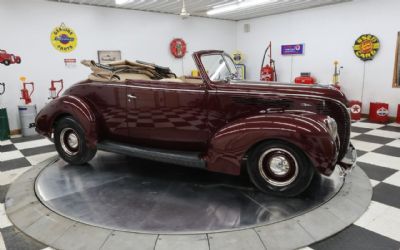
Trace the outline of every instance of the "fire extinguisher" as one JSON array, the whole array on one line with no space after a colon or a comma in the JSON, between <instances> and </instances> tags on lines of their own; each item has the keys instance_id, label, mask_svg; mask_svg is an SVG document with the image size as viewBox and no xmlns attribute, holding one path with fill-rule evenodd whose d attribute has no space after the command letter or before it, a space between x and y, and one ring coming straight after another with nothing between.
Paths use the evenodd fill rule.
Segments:
<instances>
[{"instance_id":1,"label":"fire extinguisher","mask_svg":"<svg viewBox=\"0 0 400 250\"><path fill-rule=\"evenodd\" d=\"M50 95L48 99L54 99L58 98L60 93L63 89L63 81L62 79L57 81L56 80L52 80L51 83L51 87L50 85L49 91ZM56 84L59 83L60 85L60 90L57 92Z\"/></svg>"},{"instance_id":2,"label":"fire extinguisher","mask_svg":"<svg viewBox=\"0 0 400 250\"><path fill-rule=\"evenodd\" d=\"M266 49L263 58L261 66L260 75L260 80L263 81L277 81L277 77L275 65L275 61L272 58L272 43L270 42L268 47ZM269 64L268 64L264 66L265 59L268 52L269 50Z\"/></svg>"},{"instance_id":3,"label":"fire extinguisher","mask_svg":"<svg viewBox=\"0 0 400 250\"><path fill-rule=\"evenodd\" d=\"M21 89L21 93L22 97L19 99L23 99L26 105L30 104L32 102L31 97L34 91L34 83L32 82L26 82L25 83L26 79L25 77L21 77L20 80L21 80L23 85L23 89ZM27 85L32 85L32 88L30 93L28 92Z\"/></svg>"}]
</instances>

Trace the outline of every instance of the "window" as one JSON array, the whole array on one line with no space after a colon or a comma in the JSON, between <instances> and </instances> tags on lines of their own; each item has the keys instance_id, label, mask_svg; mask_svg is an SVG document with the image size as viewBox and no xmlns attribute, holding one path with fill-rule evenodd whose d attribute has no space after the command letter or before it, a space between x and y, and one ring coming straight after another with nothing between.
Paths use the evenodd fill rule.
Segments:
<instances>
[{"instance_id":1,"label":"window","mask_svg":"<svg viewBox=\"0 0 400 250\"><path fill-rule=\"evenodd\" d=\"M210 80L213 81L228 81L236 78L237 76L237 71L235 66L231 58L221 54L212 54L210 55L206 55L202 56L201 60Z\"/></svg>"},{"instance_id":2,"label":"window","mask_svg":"<svg viewBox=\"0 0 400 250\"><path fill-rule=\"evenodd\" d=\"M395 62L393 83L393 87L397 87L400 88L400 32L398 32L397 41L396 51L395 58Z\"/></svg>"}]
</instances>

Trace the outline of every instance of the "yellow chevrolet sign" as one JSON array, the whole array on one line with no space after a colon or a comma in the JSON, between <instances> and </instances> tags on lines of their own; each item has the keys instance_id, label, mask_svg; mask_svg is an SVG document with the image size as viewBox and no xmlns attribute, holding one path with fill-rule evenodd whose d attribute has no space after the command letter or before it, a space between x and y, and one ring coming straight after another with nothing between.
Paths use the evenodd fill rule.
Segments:
<instances>
[{"instance_id":1,"label":"yellow chevrolet sign","mask_svg":"<svg viewBox=\"0 0 400 250\"><path fill-rule=\"evenodd\" d=\"M61 24L61 25L53 29L50 36L51 42L54 48L59 51L64 53L68 53L73 51L77 46L77 36L73 29L68 27L65 24Z\"/></svg>"}]
</instances>

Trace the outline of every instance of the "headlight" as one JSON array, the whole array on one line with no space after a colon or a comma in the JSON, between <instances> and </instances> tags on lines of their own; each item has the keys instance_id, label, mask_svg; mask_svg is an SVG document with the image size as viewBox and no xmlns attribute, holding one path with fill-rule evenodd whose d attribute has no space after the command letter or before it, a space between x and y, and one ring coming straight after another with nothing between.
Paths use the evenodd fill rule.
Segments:
<instances>
[{"instance_id":1,"label":"headlight","mask_svg":"<svg viewBox=\"0 0 400 250\"><path fill-rule=\"evenodd\" d=\"M327 118L325 120L326 126L327 124L328 131L332 137L332 138L336 138L338 134L337 128L337 124L335 120L335 119L331 118L333 117L327 116Z\"/></svg>"}]
</instances>

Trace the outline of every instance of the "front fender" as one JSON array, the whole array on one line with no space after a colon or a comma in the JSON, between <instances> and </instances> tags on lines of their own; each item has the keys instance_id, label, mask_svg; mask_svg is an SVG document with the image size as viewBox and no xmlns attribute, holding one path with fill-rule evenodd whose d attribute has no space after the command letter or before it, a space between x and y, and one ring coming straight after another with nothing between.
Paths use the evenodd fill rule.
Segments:
<instances>
[{"instance_id":1,"label":"front fender","mask_svg":"<svg viewBox=\"0 0 400 250\"><path fill-rule=\"evenodd\" d=\"M208 170L233 174L240 175L240 168L243 159L252 147L265 140L280 140L288 142L300 149L307 155L314 167L321 173L328 175L333 172L337 158L338 152L337 147L335 142L328 132L326 127L323 122L324 116L316 115L300 115L280 113L273 114L264 114L240 119L224 127L214 135L210 142L210 146L205 158L207 161Z\"/></svg>"},{"instance_id":2,"label":"front fender","mask_svg":"<svg viewBox=\"0 0 400 250\"><path fill-rule=\"evenodd\" d=\"M36 118L36 131L40 134L50 137L57 119L63 116L72 116L75 120L79 122L83 129L85 133L86 141L88 145L94 147L97 142L97 136L96 117L94 113L90 107L86 102L79 98L74 96L66 95L52 101L43 108L39 113Z\"/></svg>"}]
</instances>

